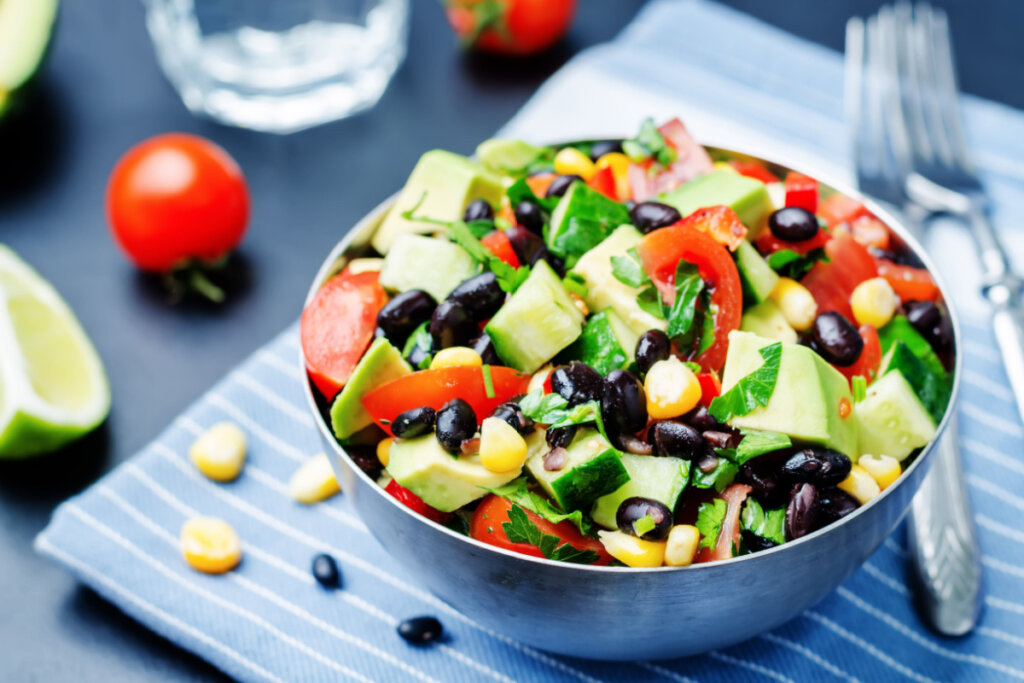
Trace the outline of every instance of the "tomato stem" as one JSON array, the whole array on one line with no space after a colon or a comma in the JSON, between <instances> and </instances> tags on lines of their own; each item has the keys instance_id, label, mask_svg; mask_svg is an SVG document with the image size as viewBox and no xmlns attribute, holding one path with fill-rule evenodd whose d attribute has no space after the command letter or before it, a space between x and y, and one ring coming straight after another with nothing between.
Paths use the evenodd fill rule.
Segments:
<instances>
[{"instance_id":1,"label":"tomato stem","mask_svg":"<svg viewBox=\"0 0 1024 683\"><path fill-rule=\"evenodd\" d=\"M209 280L204 272L199 267L193 267L188 269L187 282L188 287L205 298L214 303L219 304L223 303L225 299L225 294L224 290Z\"/></svg>"}]
</instances>

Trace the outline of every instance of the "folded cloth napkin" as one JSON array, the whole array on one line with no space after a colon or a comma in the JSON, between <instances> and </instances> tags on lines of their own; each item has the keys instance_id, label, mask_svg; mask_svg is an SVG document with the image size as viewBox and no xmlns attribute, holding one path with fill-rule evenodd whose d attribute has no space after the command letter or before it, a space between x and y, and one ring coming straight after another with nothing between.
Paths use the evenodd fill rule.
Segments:
<instances>
[{"instance_id":1,"label":"folded cloth napkin","mask_svg":"<svg viewBox=\"0 0 1024 683\"><path fill-rule=\"evenodd\" d=\"M1019 526L1024 500L1024 435L984 311L972 298L978 280L969 258L955 257L972 249L959 228L940 230L940 262L965 312L964 372L960 428L986 573L986 610L979 628L968 638L947 641L927 632L915 615L906 583L903 535L896 534L831 596L790 623L739 646L677 661L624 663L589 662L544 654L478 625L421 589L413 573L395 564L339 499L308 508L290 501L284 484L298 465L320 448L302 396L296 327L284 332L207 393L140 454L58 509L35 546L136 619L241 680L597 680L880 680L1023 679L1024 670L1024 533ZM714 4L665 1L652 2L615 42L581 54L549 81L503 132L537 140L630 133L644 116L681 116L698 136L841 172L846 164L841 101L841 57ZM997 204L995 221L1011 225L1009 214L1024 203L1024 113L966 97L967 127L985 180ZM243 539L245 558L237 570L220 577L201 575L184 565L176 537L184 520L197 513L229 520ZM228 485L203 479L185 457L195 435L221 419L237 422L250 436L249 461L240 479ZM451 638L426 650L409 646L394 633L400 619L423 614L438 615ZM324 591L313 579L308 568L315 552L331 552L343 568L344 590Z\"/></svg>"}]
</instances>

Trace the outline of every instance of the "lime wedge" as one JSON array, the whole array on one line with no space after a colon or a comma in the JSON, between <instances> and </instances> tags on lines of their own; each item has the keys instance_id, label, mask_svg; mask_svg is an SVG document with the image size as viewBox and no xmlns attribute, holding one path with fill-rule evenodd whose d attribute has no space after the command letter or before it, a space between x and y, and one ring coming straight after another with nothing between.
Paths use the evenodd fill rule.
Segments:
<instances>
[{"instance_id":1,"label":"lime wedge","mask_svg":"<svg viewBox=\"0 0 1024 683\"><path fill-rule=\"evenodd\" d=\"M109 386L101 360L71 310L51 285L7 247L0 245L0 458L20 458L53 451L97 427L108 415L110 403Z\"/></svg>"}]
</instances>

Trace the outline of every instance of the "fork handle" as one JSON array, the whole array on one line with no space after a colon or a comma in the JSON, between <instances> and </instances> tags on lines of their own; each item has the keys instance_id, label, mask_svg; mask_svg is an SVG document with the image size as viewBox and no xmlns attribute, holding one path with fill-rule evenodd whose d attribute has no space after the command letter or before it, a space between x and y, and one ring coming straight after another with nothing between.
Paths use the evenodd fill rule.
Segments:
<instances>
[{"instance_id":1,"label":"fork handle","mask_svg":"<svg viewBox=\"0 0 1024 683\"><path fill-rule=\"evenodd\" d=\"M982 570L979 561L980 554L967 491L964 483L957 431L957 418L954 412L936 448L931 469L912 501L908 530L909 551L919 589L916 595L929 623L945 636L961 636L971 631L980 615Z\"/></svg>"}]
</instances>

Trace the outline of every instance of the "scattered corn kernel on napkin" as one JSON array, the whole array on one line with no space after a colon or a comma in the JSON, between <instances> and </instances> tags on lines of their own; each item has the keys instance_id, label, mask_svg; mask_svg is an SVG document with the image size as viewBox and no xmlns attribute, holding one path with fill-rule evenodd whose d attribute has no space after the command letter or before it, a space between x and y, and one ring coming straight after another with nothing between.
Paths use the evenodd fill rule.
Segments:
<instances>
[{"instance_id":1,"label":"scattered corn kernel on napkin","mask_svg":"<svg viewBox=\"0 0 1024 683\"><path fill-rule=\"evenodd\" d=\"M953 284L965 323L965 378L960 406L961 433L986 570L986 610L979 629L969 638L947 641L930 634L916 618L906 584L903 534L897 532L849 580L819 605L775 631L735 647L687 659L655 663L597 663L547 655L480 628L427 593L411 573L393 563L345 506L343 496L310 508L289 499L286 481L297 466L320 448L302 397L296 327L285 331L208 392L142 452L82 494L61 505L35 546L136 619L242 680L501 680L879 680L1024 679L1024 535L1019 524L1024 502L1024 435L977 290L978 278L964 231L945 225L932 235L941 270ZM503 132L541 140L629 134L643 116L682 117L699 137L842 173L845 168L841 57L714 4L663 0L650 3L616 41L581 54L553 77ZM985 180L997 204L996 223L1011 226L1024 198L1024 113L968 97L965 101L968 129ZM227 576L204 576L189 569L179 555L177 536L184 519L198 513L220 516L237 528L246 550L242 565ZM236 482L220 486L201 478L187 460L187 447L201 430L220 420L236 421L250 436L247 469ZM425 649L410 647L394 633L397 621L420 614L437 614L451 636L442 646ZM314 582L309 569L313 554L331 552L342 566L345 590L327 593ZM1021 234L1010 234L1019 261L1024 261Z\"/></svg>"}]
</instances>

